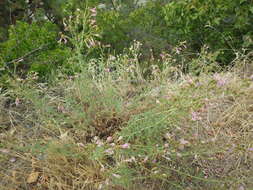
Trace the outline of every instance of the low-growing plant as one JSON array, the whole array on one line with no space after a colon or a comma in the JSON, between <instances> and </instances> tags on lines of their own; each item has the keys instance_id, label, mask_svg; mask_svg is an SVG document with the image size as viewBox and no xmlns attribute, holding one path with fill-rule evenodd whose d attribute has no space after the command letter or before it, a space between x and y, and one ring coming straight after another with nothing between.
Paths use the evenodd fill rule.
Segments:
<instances>
[{"instance_id":1,"label":"low-growing plant","mask_svg":"<svg viewBox=\"0 0 253 190\"><path fill-rule=\"evenodd\" d=\"M0 184L8 188L28 189L34 187L49 189L174 189L222 189L251 188L252 164L252 133L250 133L252 94L252 81L250 77L242 79L237 74L232 72L211 74L201 73L197 76L185 75L181 74L177 79L168 77L167 68L162 71L153 71L154 77L149 81L145 80L139 70L138 66L130 54L115 57L116 70L108 71L107 66L112 62L111 58L106 62L100 58L94 65L94 60L84 66L79 73L72 77L67 76L58 78L56 82L50 85L43 83L36 83L32 77L14 82L10 106L1 110L5 109L5 118L11 118L8 129L0 129L2 135L0 151L6 156L1 157ZM141 83L132 81L134 76L141 79ZM97 69L97 64L101 68L98 76ZM2 95L0 99L4 102L6 96ZM133 71L140 74L133 75ZM27 122L32 118L32 123ZM19 164L18 169L14 164ZM130 65L132 70L128 70Z\"/></svg>"},{"instance_id":2,"label":"low-growing plant","mask_svg":"<svg viewBox=\"0 0 253 190\"><path fill-rule=\"evenodd\" d=\"M124 190L189 189L249 189L253 187L252 178L253 156L252 131L253 93L252 52L242 54L240 50L232 64L238 66L228 71L222 73L217 60L220 52L205 46L200 46L199 52L192 51L192 55L187 54L191 49L186 42L182 42L168 51L164 50L160 56L160 62L153 64L142 65L141 59L142 45L139 41L129 42L129 48L123 48L121 54L117 54L102 41L101 30L97 25L99 16L108 14L114 17L116 10L101 13L95 8L82 10L76 10L72 16L64 19L65 33L61 33L60 44L56 43L57 32L51 28L52 24L41 25L37 22L31 25L30 38L22 38L23 31L19 31L10 39L2 44L4 48L9 47L23 39L22 48L13 48L15 57L6 49L2 49L9 54L2 57L3 68L7 67L5 59L14 60L10 72L16 75L25 63L30 63L27 75L23 78L19 76L3 78L10 88L1 91L0 100L0 189L6 190L13 189L81 190L120 189ZM39 76L35 65L44 58L55 57L49 52L55 52L57 61L58 50L69 52L63 45L64 41L72 48L72 52L61 66L52 82L37 80ZM159 27L153 30L146 24L152 21L152 16L143 9L130 13L132 21L144 26L153 34ZM30 55L29 51L44 45L45 41L50 41L48 49L38 49ZM41 37L33 36L33 32L39 35L41 31L50 31L48 36L43 33ZM17 28L28 29L28 24L18 23ZM18 58L28 52L28 56L23 60ZM140 23L137 16L146 18ZM154 10L152 2L147 10ZM122 21L120 17L116 24ZM33 38L36 44L31 43ZM29 50L29 44L33 45Z\"/></svg>"}]
</instances>

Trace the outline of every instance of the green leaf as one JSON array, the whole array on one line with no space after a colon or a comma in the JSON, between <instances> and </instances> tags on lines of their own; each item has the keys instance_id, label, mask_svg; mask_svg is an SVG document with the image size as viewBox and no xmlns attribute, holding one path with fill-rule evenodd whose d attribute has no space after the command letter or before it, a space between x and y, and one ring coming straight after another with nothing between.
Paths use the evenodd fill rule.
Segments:
<instances>
[{"instance_id":1,"label":"green leaf","mask_svg":"<svg viewBox=\"0 0 253 190\"><path fill-rule=\"evenodd\" d=\"M252 14L253 14L253 6L251 6L250 9L249 9Z\"/></svg>"}]
</instances>

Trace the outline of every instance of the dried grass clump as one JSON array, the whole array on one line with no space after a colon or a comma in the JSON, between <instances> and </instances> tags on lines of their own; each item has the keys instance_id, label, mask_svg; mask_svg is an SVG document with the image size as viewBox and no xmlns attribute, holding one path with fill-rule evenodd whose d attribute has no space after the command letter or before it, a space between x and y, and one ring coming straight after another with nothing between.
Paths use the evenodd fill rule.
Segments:
<instances>
[{"instance_id":1,"label":"dried grass clump","mask_svg":"<svg viewBox=\"0 0 253 190\"><path fill-rule=\"evenodd\" d=\"M16 189L67 190L71 189L82 190L113 189L118 190L149 189L225 189L252 188L253 146L252 142L253 134L253 81L249 78L243 78L236 72L231 72L211 74L202 74L198 76L183 75L177 80L171 80L162 72L162 77L156 76L150 83L132 84L123 68L115 77L115 73L105 73L101 79L94 80L84 73L74 79L57 81L56 85L51 86L22 82L14 97L22 98L21 109L15 107L1 108L1 123L13 123L5 129L0 131L1 138L0 143L1 162L0 181L1 189ZM10 120L13 108L19 117L15 117L15 123ZM33 124L30 128L25 127L31 120ZM5 101L7 96L2 94L1 101Z\"/></svg>"}]
</instances>

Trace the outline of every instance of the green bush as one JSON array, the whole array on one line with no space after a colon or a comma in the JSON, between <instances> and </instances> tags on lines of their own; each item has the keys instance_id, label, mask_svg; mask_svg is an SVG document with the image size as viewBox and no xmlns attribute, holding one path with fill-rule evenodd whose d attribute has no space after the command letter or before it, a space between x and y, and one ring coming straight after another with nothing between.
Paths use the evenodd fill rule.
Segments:
<instances>
[{"instance_id":1,"label":"green bush","mask_svg":"<svg viewBox=\"0 0 253 190\"><path fill-rule=\"evenodd\" d=\"M12 26L9 30L9 39L6 41L0 44L0 54L1 66L2 70L7 70L12 73L17 74L24 74L30 71L38 72L40 76L44 77L50 73L54 69L58 66L64 64L68 57L69 53L69 49L62 45L57 42L58 30L56 26L50 22L40 23L35 22L31 24L19 21L16 25Z\"/></svg>"},{"instance_id":2,"label":"green bush","mask_svg":"<svg viewBox=\"0 0 253 190\"><path fill-rule=\"evenodd\" d=\"M142 43L143 45L142 49L143 57L149 57L151 52L152 50L153 56L158 57L161 52L169 49L169 42L167 39L167 29L162 7L163 7L161 3L157 2L150 2L134 11L129 15L130 23L133 27L130 33L131 38L136 40Z\"/></svg>"},{"instance_id":3,"label":"green bush","mask_svg":"<svg viewBox=\"0 0 253 190\"><path fill-rule=\"evenodd\" d=\"M232 1L226 0L183 0L166 2L161 0L153 1L148 1L142 5L133 3L130 1L118 2L114 4L108 2L95 0L91 1L70 0L51 2L45 0L45 5L36 10L33 23L29 24L25 22L18 21L16 25L10 27L9 31L8 40L0 44L0 73L26 74L27 71L33 71L38 72L41 76L45 76L58 66L63 64L67 70L74 65L76 66L75 71L78 70L78 63L86 63L88 59L102 57L110 57L110 54L120 54L130 47L134 40L141 42L139 59L142 65L154 63L162 67L162 63L158 61L152 61L156 58L163 59L165 54L170 55L168 64L181 67L187 71L193 70L198 72L206 65L210 67L218 63L223 66L229 65L234 58L236 53L242 49L251 49L253 45L252 41L253 35L252 29L253 25L251 21L253 17L253 4L248 0L236 0ZM68 59L70 53L69 48L57 42L58 33L61 29L62 34L68 41L67 45L72 48L73 52L70 59ZM201 57L201 51L206 48L208 55L215 55L215 58L210 59ZM183 41L184 48L180 48ZM45 21L45 15L49 18ZM49 14L51 9L52 15Z\"/></svg>"},{"instance_id":4,"label":"green bush","mask_svg":"<svg viewBox=\"0 0 253 190\"><path fill-rule=\"evenodd\" d=\"M153 53L157 55L163 50L168 47L168 41L166 40L166 36L167 30L162 9L162 4L158 2L150 2L146 4L135 8L128 7L123 10L101 10L97 17L97 24L100 29L102 37L101 41L104 44L110 44L113 50L117 53L121 53L126 48L130 47L131 44L135 39L143 44L141 51L143 55L142 57L146 60L149 58L150 50L153 50Z\"/></svg>"},{"instance_id":5,"label":"green bush","mask_svg":"<svg viewBox=\"0 0 253 190\"><path fill-rule=\"evenodd\" d=\"M203 45L208 45L212 52L219 51L219 55L216 60L223 64L229 64L235 55L235 50L239 50L242 48L252 48L253 43L252 42L253 33L252 31L253 25L252 21L253 17L253 6L252 1L248 0L204 0L206 1L200 0L181 0L168 3L164 9L164 11L169 32L168 39L175 44L181 41L187 41L194 52L199 51Z\"/></svg>"},{"instance_id":6,"label":"green bush","mask_svg":"<svg viewBox=\"0 0 253 190\"><path fill-rule=\"evenodd\" d=\"M128 44L130 40L128 36L127 37L127 32L126 23L128 18L127 18L120 14L120 12L114 10L110 10L108 11L101 11L99 15L97 17L97 23L99 28L101 32L102 38L101 40L103 44L108 44L117 52L122 52L122 51Z\"/></svg>"}]
</instances>

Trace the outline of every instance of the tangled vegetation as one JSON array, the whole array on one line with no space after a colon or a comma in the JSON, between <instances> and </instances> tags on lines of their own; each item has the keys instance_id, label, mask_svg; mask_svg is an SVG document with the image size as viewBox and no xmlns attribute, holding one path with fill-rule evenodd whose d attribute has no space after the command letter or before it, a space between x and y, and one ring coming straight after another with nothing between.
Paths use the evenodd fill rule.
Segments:
<instances>
[{"instance_id":1,"label":"tangled vegetation","mask_svg":"<svg viewBox=\"0 0 253 190\"><path fill-rule=\"evenodd\" d=\"M64 0L50 1L46 0L30 1L0 1L0 16L5 16L6 20L0 19L0 123L0 189L7 190L101 190L154 190L185 189L189 190L218 189L244 190L253 188L253 125L253 72L252 31L253 5L251 0L229 0L129 1L96 1ZM2 7L11 10L6 12Z\"/></svg>"}]
</instances>

